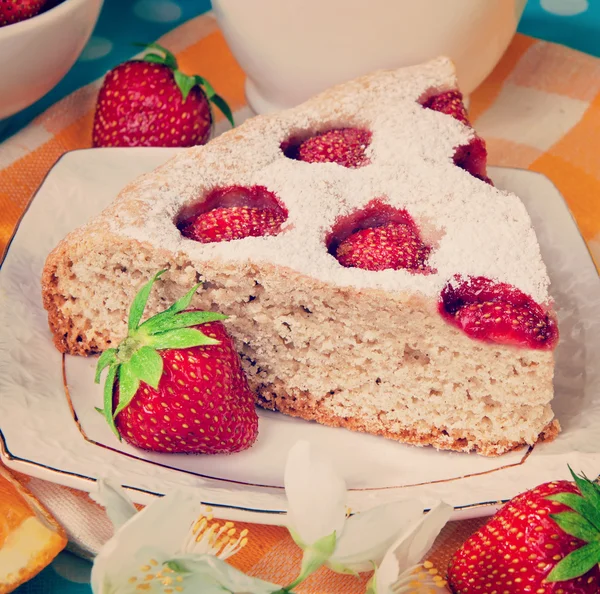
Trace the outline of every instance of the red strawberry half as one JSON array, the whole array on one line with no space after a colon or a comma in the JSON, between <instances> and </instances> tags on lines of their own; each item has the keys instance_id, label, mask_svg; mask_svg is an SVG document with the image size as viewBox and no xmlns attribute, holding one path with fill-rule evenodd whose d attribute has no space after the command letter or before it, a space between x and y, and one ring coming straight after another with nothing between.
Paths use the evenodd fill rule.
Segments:
<instances>
[{"instance_id":1,"label":"red strawberry half","mask_svg":"<svg viewBox=\"0 0 600 594\"><path fill-rule=\"evenodd\" d=\"M37 15L45 6L47 0L0 0L0 27L16 23L30 18Z\"/></svg>"},{"instance_id":2,"label":"red strawberry half","mask_svg":"<svg viewBox=\"0 0 600 594\"><path fill-rule=\"evenodd\" d=\"M471 174L473 176L493 186L492 180L487 175L487 151L485 141L476 135L467 145L460 146L455 149L453 160L455 165Z\"/></svg>"},{"instance_id":3,"label":"red strawberry half","mask_svg":"<svg viewBox=\"0 0 600 594\"><path fill-rule=\"evenodd\" d=\"M335 163L348 168L357 168L369 164L366 155L366 151L371 141L371 132L366 130L354 128L339 128L320 133L305 140L299 144L293 141L288 141L282 145L282 149L287 156L294 159L310 163Z\"/></svg>"},{"instance_id":4,"label":"red strawberry half","mask_svg":"<svg viewBox=\"0 0 600 594\"><path fill-rule=\"evenodd\" d=\"M424 272L428 271L426 262L432 249L421 240L418 228L406 210L397 209L385 204L380 200L373 200L364 209L338 221L327 238L328 250L342 266L359 268L372 271L407 269L413 271Z\"/></svg>"},{"instance_id":5,"label":"red strawberry half","mask_svg":"<svg viewBox=\"0 0 600 594\"><path fill-rule=\"evenodd\" d=\"M288 212L275 195L263 186L242 187L237 185L212 191L193 214L184 216L178 226L182 234L186 237L202 243L220 242L259 236L276 235L287 218Z\"/></svg>"},{"instance_id":6,"label":"red strawberry half","mask_svg":"<svg viewBox=\"0 0 600 594\"><path fill-rule=\"evenodd\" d=\"M562 480L544 484L511 500L482 528L467 540L451 560L448 575L450 585L454 594L528 593L547 594L599 594L600 587L600 487L586 479L573 475L577 484Z\"/></svg>"},{"instance_id":7,"label":"red strawberry half","mask_svg":"<svg viewBox=\"0 0 600 594\"><path fill-rule=\"evenodd\" d=\"M161 147L188 147L206 143L210 136L213 122L210 103L217 106L233 124L231 111L227 104L214 90L207 80L197 75L188 76L179 70L176 58L172 53L156 44L146 46L151 50L140 60L128 61L111 70L106 76L98 97L93 126L93 146L98 147L131 147L138 146Z\"/></svg>"},{"instance_id":8,"label":"red strawberry half","mask_svg":"<svg viewBox=\"0 0 600 594\"><path fill-rule=\"evenodd\" d=\"M258 434L258 420L254 404L255 398L249 387L233 342L220 321L227 317L217 313L186 310L199 284L167 310L139 324L153 283L162 275L162 270L142 288L134 300L129 317L129 334L121 344L104 352L98 362L96 377L98 383L104 369L109 367L104 390L104 406L101 411L118 437L139 448L164 453L198 453L209 454L238 452L252 446Z\"/></svg>"},{"instance_id":9,"label":"red strawberry half","mask_svg":"<svg viewBox=\"0 0 600 594\"><path fill-rule=\"evenodd\" d=\"M462 330L470 337L502 344L508 344L537 349L552 350L558 341L558 329L556 323L541 306L523 292L510 285L503 283L496 283L484 277L468 277L465 281L458 275L453 281L447 284L440 294L439 311L448 321Z\"/></svg>"},{"instance_id":10,"label":"red strawberry half","mask_svg":"<svg viewBox=\"0 0 600 594\"><path fill-rule=\"evenodd\" d=\"M389 269L423 270L430 250L422 241L412 227L405 224L391 222L379 227L364 229L354 233L340 244L336 253L337 259L342 266L360 268L375 271Z\"/></svg>"},{"instance_id":11,"label":"red strawberry half","mask_svg":"<svg viewBox=\"0 0 600 594\"><path fill-rule=\"evenodd\" d=\"M456 165L469 173L473 176L493 186L492 180L487 176L487 150L484 140L476 136L466 145L460 146L456 148L453 160ZM471 127L467 112L463 102L463 95L457 90L451 90L439 94L433 95L422 103L423 107L429 109L443 113L452 117Z\"/></svg>"},{"instance_id":12,"label":"red strawberry half","mask_svg":"<svg viewBox=\"0 0 600 594\"><path fill-rule=\"evenodd\" d=\"M467 111L463 102L463 95L457 90L451 90L432 96L423 103L423 107L449 115L460 121L470 127Z\"/></svg>"}]
</instances>

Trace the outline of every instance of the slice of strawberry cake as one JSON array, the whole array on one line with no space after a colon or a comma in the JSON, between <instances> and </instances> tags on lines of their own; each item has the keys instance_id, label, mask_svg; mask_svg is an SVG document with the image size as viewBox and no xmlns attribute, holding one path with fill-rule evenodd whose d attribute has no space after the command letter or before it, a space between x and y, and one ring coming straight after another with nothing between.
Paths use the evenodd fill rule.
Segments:
<instances>
[{"instance_id":1,"label":"slice of strawberry cake","mask_svg":"<svg viewBox=\"0 0 600 594\"><path fill-rule=\"evenodd\" d=\"M323 424L362 431L407 443L494 456L559 432L550 404L553 397L553 350L559 338L548 291L548 277L528 214L518 196L496 189L486 175L486 147L470 126L450 60L442 58L420 66L375 73L333 88L292 110L254 118L202 147L185 150L159 169L127 186L107 209L83 227L69 234L49 256L43 275L43 296L56 346L63 352L86 355L103 351L126 335L128 307L138 289L159 270L168 269L155 285L146 313L154 313L182 295L197 281L203 281L192 307L224 312L259 405Z\"/></svg>"}]
</instances>

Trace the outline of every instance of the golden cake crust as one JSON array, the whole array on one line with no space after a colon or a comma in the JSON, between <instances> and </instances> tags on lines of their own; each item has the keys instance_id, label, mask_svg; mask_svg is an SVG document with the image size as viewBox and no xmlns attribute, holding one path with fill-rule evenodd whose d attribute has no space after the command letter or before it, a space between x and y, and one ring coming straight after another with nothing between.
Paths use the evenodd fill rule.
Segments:
<instances>
[{"instance_id":1,"label":"golden cake crust","mask_svg":"<svg viewBox=\"0 0 600 594\"><path fill-rule=\"evenodd\" d=\"M297 392L293 394L287 394L282 391L275 391L272 387L259 384L255 389L257 396L257 403L263 408L332 427L340 427L354 431L377 435L396 441L420 447L431 446L441 450L449 450L461 452L474 452L490 457L495 457L526 446L523 442L501 439L494 443L483 443L467 430L446 430L432 425L425 431L414 428L404 428L398 431L390 431L378 420L368 420L355 417L342 417L333 414L308 395ZM551 442L560 434L560 423L555 419L541 431L538 442Z\"/></svg>"},{"instance_id":2,"label":"golden cake crust","mask_svg":"<svg viewBox=\"0 0 600 594\"><path fill-rule=\"evenodd\" d=\"M60 352L81 355L98 353L125 337L128 308L137 290L160 269L167 269L149 299L147 315L158 312L200 280L205 284L191 305L224 312L260 405L323 424L376 434L407 443L496 455L556 434L558 427L551 411L553 363L552 352L478 343L444 321L436 309L440 290L453 274L484 275L513 284L542 303L548 299L548 280L528 214L517 197L489 186L452 165L452 148L469 142L475 133L452 118L420 107L416 101L425 93L452 88L456 85L452 64L445 59L412 69L376 73L337 87L288 112L253 119L203 146L190 149L124 188L113 203L89 223L69 234L49 255L42 276L43 300L54 341ZM403 270L377 273L341 267L324 247L324 235L337 219L382 194L395 207L407 208L424 233L431 226L436 244L432 257L432 275L413 275ZM197 202L213 187L261 184L278 195L290 212L280 235L204 245L182 237L174 223L182 208ZM313 165L285 159L279 145L290 135L341 124L369 126L373 131L370 166L351 171L333 164Z\"/></svg>"}]
</instances>

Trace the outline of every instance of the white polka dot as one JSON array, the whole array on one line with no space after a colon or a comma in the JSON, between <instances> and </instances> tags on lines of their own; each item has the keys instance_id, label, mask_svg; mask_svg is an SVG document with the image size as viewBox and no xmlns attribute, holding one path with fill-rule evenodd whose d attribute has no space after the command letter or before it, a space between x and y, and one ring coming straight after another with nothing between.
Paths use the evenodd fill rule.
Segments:
<instances>
[{"instance_id":1,"label":"white polka dot","mask_svg":"<svg viewBox=\"0 0 600 594\"><path fill-rule=\"evenodd\" d=\"M148 21L157 22L172 22L181 19L182 9L176 4L168 0L139 0L135 5L133 9L135 15L140 18Z\"/></svg>"},{"instance_id":2,"label":"white polka dot","mask_svg":"<svg viewBox=\"0 0 600 594\"><path fill-rule=\"evenodd\" d=\"M107 38L97 36L93 36L85 47L79 59L81 61L93 61L104 57L112 51L113 47L113 43Z\"/></svg>"},{"instance_id":3,"label":"white polka dot","mask_svg":"<svg viewBox=\"0 0 600 594\"><path fill-rule=\"evenodd\" d=\"M589 9L589 0L541 0L541 7L548 12L560 16L571 16L583 13Z\"/></svg>"}]
</instances>

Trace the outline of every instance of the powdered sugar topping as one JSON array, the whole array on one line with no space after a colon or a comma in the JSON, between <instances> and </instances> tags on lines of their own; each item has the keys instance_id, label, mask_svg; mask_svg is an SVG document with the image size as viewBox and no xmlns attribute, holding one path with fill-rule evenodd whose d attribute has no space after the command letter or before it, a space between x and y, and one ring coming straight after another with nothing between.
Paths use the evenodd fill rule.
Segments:
<instances>
[{"instance_id":1,"label":"powdered sugar topping","mask_svg":"<svg viewBox=\"0 0 600 594\"><path fill-rule=\"evenodd\" d=\"M115 207L119 217L111 220L112 231L176 252L187 254L192 261L216 259L274 263L334 285L418 292L434 298L454 274L482 276L516 286L540 303L547 302L549 282L528 214L519 198L482 182L453 164L454 147L467 144L473 137L473 130L449 116L422 108L418 101L428 94L456 87L452 64L444 58L421 66L379 73L339 86L294 109L269 116L259 116L204 146L187 150L124 192L119 201L136 200L140 208L125 210ZM374 198L380 198L395 207L407 210L434 247L428 262L436 274L413 274L405 270L371 271L342 267L326 248L325 237L337 219L365 206ZM290 212L281 234L270 237L252 237L224 243L202 244L183 238L173 222L182 207L198 201L215 187L262 184L278 196ZM364 127L374 134L367 152L370 164L358 169L348 169L333 163L311 164L285 158L280 148L281 143L297 133L306 135L332 127Z\"/></svg>"}]
</instances>

